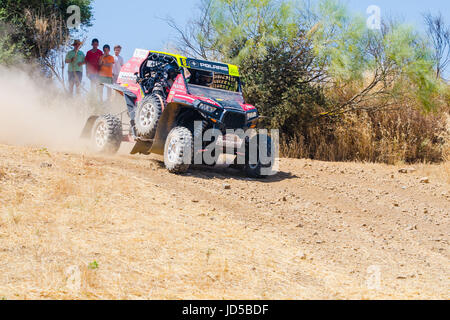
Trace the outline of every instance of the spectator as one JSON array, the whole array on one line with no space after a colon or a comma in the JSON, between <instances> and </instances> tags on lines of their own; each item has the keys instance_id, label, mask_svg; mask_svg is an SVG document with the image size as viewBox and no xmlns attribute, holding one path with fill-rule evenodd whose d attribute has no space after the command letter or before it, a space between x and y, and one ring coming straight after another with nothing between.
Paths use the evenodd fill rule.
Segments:
<instances>
[{"instance_id":1,"label":"spectator","mask_svg":"<svg viewBox=\"0 0 450 320\"><path fill-rule=\"evenodd\" d=\"M114 48L115 55L114 57L115 63L114 61L113 72L113 83L117 83L118 78L122 67L124 65L124 61L122 57L120 55L122 48L120 45L116 45Z\"/></svg>"},{"instance_id":2,"label":"spectator","mask_svg":"<svg viewBox=\"0 0 450 320\"><path fill-rule=\"evenodd\" d=\"M87 52L85 60L86 64L87 77L91 80L91 90L97 89L99 92L101 88L98 86L99 81L99 71L100 67L99 64L99 60L103 53L102 51L98 49L99 43L99 39L92 39L92 49Z\"/></svg>"},{"instance_id":3,"label":"spectator","mask_svg":"<svg viewBox=\"0 0 450 320\"><path fill-rule=\"evenodd\" d=\"M69 87L70 95L73 95L74 87L76 85L76 94L80 94L80 89L83 76L83 65L85 60L85 56L83 52L79 50L82 44L79 40L75 40L73 44L73 50L69 51L66 56L65 63L68 64L68 71Z\"/></svg>"},{"instance_id":4,"label":"spectator","mask_svg":"<svg viewBox=\"0 0 450 320\"><path fill-rule=\"evenodd\" d=\"M104 54L100 57L99 62L100 69L99 74L100 83L105 84L112 84L113 82L113 75L114 57L109 54L110 52L110 46L106 44L103 48ZM111 88L107 88L107 99L109 100L111 96ZM103 88L101 88L101 100L103 97Z\"/></svg>"}]
</instances>

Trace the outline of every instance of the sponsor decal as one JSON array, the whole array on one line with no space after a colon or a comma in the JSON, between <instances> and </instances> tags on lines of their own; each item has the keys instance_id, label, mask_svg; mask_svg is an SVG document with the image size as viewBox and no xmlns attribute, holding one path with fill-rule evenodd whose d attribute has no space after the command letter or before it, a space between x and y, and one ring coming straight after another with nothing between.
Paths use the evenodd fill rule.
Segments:
<instances>
[{"instance_id":1,"label":"sponsor decal","mask_svg":"<svg viewBox=\"0 0 450 320\"><path fill-rule=\"evenodd\" d=\"M188 66L194 69L199 69L206 70L214 72L218 72L227 74L229 73L229 69L228 65L217 63L198 60L192 59L187 59L187 62Z\"/></svg>"},{"instance_id":2,"label":"sponsor decal","mask_svg":"<svg viewBox=\"0 0 450 320\"><path fill-rule=\"evenodd\" d=\"M135 51L133 55L133 57L139 58L142 59L148 58L147 57L149 54L149 50L141 49L135 49Z\"/></svg>"},{"instance_id":3,"label":"sponsor decal","mask_svg":"<svg viewBox=\"0 0 450 320\"><path fill-rule=\"evenodd\" d=\"M241 108L242 107L244 111L248 111L256 109L256 107L252 105L248 104L241 104Z\"/></svg>"},{"instance_id":4,"label":"sponsor decal","mask_svg":"<svg viewBox=\"0 0 450 320\"><path fill-rule=\"evenodd\" d=\"M221 107L220 106L217 102L216 102L208 98L202 97L196 97L200 100L213 105Z\"/></svg>"},{"instance_id":5,"label":"sponsor decal","mask_svg":"<svg viewBox=\"0 0 450 320\"><path fill-rule=\"evenodd\" d=\"M240 76L239 73L238 67L233 65L230 65L229 68L229 73L231 76L235 76L239 77Z\"/></svg>"},{"instance_id":6,"label":"sponsor decal","mask_svg":"<svg viewBox=\"0 0 450 320\"><path fill-rule=\"evenodd\" d=\"M120 72L119 77L120 80L123 81L136 81L136 75L135 77L134 73L128 72Z\"/></svg>"}]
</instances>

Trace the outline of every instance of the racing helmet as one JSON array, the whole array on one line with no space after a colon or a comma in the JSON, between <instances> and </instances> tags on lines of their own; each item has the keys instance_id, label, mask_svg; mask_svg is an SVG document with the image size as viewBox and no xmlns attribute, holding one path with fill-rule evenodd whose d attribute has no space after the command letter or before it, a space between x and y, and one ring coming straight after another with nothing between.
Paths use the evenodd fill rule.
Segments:
<instances>
[{"instance_id":1,"label":"racing helmet","mask_svg":"<svg viewBox=\"0 0 450 320\"><path fill-rule=\"evenodd\" d=\"M179 71L172 65L167 65L164 69L164 70L167 75L167 79L169 80L173 80L173 82L179 73Z\"/></svg>"},{"instance_id":2,"label":"racing helmet","mask_svg":"<svg viewBox=\"0 0 450 320\"><path fill-rule=\"evenodd\" d=\"M213 83L213 79L214 77L213 72L208 71L198 70L196 74L196 83L199 85L204 86L208 86L208 87Z\"/></svg>"}]
</instances>

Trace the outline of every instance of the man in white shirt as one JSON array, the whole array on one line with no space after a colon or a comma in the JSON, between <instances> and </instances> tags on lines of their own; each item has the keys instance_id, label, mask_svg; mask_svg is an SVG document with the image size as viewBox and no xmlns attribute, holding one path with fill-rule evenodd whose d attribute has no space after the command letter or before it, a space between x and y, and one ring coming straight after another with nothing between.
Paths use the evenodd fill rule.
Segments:
<instances>
[{"instance_id":1,"label":"man in white shirt","mask_svg":"<svg viewBox=\"0 0 450 320\"><path fill-rule=\"evenodd\" d=\"M122 67L124 65L124 61L122 57L120 55L122 48L120 45L116 45L114 48L115 55L114 56L114 62L115 60L113 67L113 83L117 83L118 78Z\"/></svg>"}]
</instances>

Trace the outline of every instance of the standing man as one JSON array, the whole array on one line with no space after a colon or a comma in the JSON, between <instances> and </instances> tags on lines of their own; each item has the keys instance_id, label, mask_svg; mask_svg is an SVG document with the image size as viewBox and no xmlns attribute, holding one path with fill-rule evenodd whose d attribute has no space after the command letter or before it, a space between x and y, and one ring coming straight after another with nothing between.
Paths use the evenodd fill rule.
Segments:
<instances>
[{"instance_id":1,"label":"standing man","mask_svg":"<svg viewBox=\"0 0 450 320\"><path fill-rule=\"evenodd\" d=\"M110 46L106 44L103 48L104 54L100 57L99 62L100 69L99 74L100 83L105 84L112 84L113 82L113 68L115 60L114 57L109 54L110 52ZM109 100L111 96L111 88L107 88L107 100ZM101 87L101 95L100 97L102 101L103 99L103 87Z\"/></svg>"},{"instance_id":2,"label":"standing man","mask_svg":"<svg viewBox=\"0 0 450 320\"><path fill-rule=\"evenodd\" d=\"M68 64L68 71L69 87L70 95L73 96L74 86L76 86L76 95L80 94L80 89L83 76L83 66L85 62L85 56L83 52L79 50L82 44L79 40L75 40L73 44L73 50L69 51L66 56L65 63Z\"/></svg>"},{"instance_id":3,"label":"standing man","mask_svg":"<svg viewBox=\"0 0 450 320\"><path fill-rule=\"evenodd\" d=\"M92 49L87 52L85 60L86 66L87 76L91 82L91 90L97 89L98 93L100 91L99 82L99 72L100 68L99 64L99 60L103 53L102 51L98 49L99 45L99 39L92 39Z\"/></svg>"},{"instance_id":4,"label":"standing man","mask_svg":"<svg viewBox=\"0 0 450 320\"><path fill-rule=\"evenodd\" d=\"M117 83L118 78L122 67L124 65L124 61L122 57L120 55L122 48L120 45L116 45L114 48L115 55L114 57L113 76L113 83Z\"/></svg>"}]
</instances>

